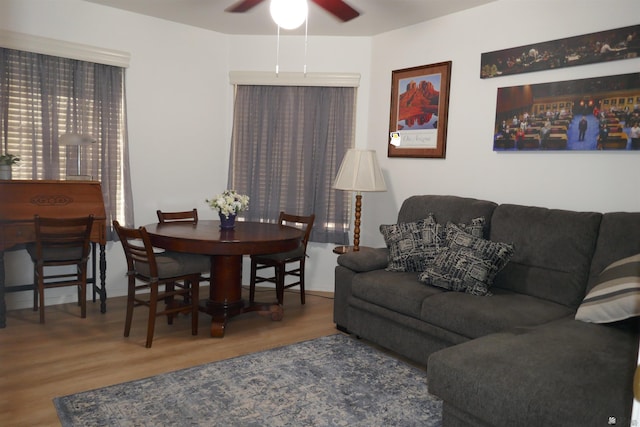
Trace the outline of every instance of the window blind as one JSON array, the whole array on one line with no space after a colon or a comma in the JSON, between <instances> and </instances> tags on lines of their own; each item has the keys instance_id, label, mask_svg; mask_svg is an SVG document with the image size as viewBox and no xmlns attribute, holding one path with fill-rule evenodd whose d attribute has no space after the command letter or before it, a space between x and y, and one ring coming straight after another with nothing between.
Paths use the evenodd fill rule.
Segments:
<instances>
[{"instance_id":1,"label":"window blind","mask_svg":"<svg viewBox=\"0 0 640 427\"><path fill-rule=\"evenodd\" d=\"M62 179L67 175L79 174L88 175L102 182L108 225L114 219L130 224L132 220L132 205L128 165L126 132L124 68L4 48L0 48L0 130L1 152L17 155L21 160L13 170L13 179ZM97 142L80 148L60 144L60 137L66 133L90 134ZM79 153L82 171L77 170Z\"/></svg>"}]
</instances>

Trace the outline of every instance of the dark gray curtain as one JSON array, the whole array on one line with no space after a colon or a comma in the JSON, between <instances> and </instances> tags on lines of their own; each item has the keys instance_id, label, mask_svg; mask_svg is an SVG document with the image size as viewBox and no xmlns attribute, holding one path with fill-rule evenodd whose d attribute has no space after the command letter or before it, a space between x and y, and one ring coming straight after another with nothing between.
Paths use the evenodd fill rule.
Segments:
<instances>
[{"instance_id":1,"label":"dark gray curtain","mask_svg":"<svg viewBox=\"0 0 640 427\"><path fill-rule=\"evenodd\" d=\"M247 220L276 222L280 211L301 215L315 213L316 217L310 240L325 243L348 244L350 193L333 189L332 185L345 152L354 145L354 124L356 88L348 87L315 87L257 86L239 85L236 91L229 178L229 186L239 192L250 196L250 209L240 214Z\"/></svg>"},{"instance_id":2,"label":"dark gray curtain","mask_svg":"<svg viewBox=\"0 0 640 427\"><path fill-rule=\"evenodd\" d=\"M13 170L14 179L63 179L68 174L90 175L101 183L107 216L108 234L109 240L114 237L111 222L115 219L128 225L133 225L133 211L127 142L125 96L125 68L8 49L0 47L0 136L3 153L10 153L21 157L20 165ZM81 148L59 144L61 136L66 133L76 133L89 135L97 141ZM77 171L77 155L81 154L81 171Z\"/></svg>"}]
</instances>

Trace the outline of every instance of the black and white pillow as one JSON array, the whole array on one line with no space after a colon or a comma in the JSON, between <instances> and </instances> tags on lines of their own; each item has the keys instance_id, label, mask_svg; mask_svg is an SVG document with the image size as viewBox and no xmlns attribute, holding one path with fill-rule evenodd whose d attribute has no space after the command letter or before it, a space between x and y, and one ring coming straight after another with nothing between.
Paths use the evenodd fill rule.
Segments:
<instances>
[{"instance_id":1,"label":"black and white pillow","mask_svg":"<svg viewBox=\"0 0 640 427\"><path fill-rule=\"evenodd\" d=\"M429 213L425 219L412 222L389 225L381 225L380 229L389 250L389 262L386 270L400 272L423 272L427 267L432 266L440 252L447 247L446 226L437 223L433 214ZM459 227L475 237L482 238L484 229L485 221L484 217L473 218L468 224L458 224Z\"/></svg>"},{"instance_id":2,"label":"black and white pillow","mask_svg":"<svg viewBox=\"0 0 640 427\"><path fill-rule=\"evenodd\" d=\"M514 253L514 247L510 244L490 241L473 236L454 224L449 222L446 226L446 247L441 250L432 265L426 268L424 272L420 274L419 279L426 283L454 291L462 291L475 295L491 295L489 289L496 275L507 263Z\"/></svg>"},{"instance_id":3,"label":"black and white pillow","mask_svg":"<svg viewBox=\"0 0 640 427\"><path fill-rule=\"evenodd\" d=\"M469 223L458 223L456 224L460 229L473 236L479 238L484 238L485 217L478 217L477 218L471 219ZM437 223L437 234L439 239L442 243L441 247L445 247L447 244L447 231L446 224Z\"/></svg>"},{"instance_id":4,"label":"black and white pillow","mask_svg":"<svg viewBox=\"0 0 640 427\"><path fill-rule=\"evenodd\" d=\"M427 218L412 222L380 226L380 231L389 250L389 262L386 270L390 271L409 272L416 272L423 271L426 266L428 260L434 260L440 244L436 229L437 225L433 216L430 213Z\"/></svg>"}]
</instances>

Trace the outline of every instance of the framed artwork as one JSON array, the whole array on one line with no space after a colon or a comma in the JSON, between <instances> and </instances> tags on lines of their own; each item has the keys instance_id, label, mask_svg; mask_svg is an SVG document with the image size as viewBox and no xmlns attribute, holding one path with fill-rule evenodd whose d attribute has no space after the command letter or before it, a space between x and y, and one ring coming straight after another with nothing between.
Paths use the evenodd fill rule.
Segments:
<instances>
[{"instance_id":1,"label":"framed artwork","mask_svg":"<svg viewBox=\"0 0 640 427\"><path fill-rule=\"evenodd\" d=\"M452 61L444 62L392 71L392 82L389 132L388 157L445 158L446 138L449 96L451 68Z\"/></svg>"},{"instance_id":2,"label":"framed artwork","mask_svg":"<svg viewBox=\"0 0 640 427\"><path fill-rule=\"evenodd\" d=\"M500 88L497 94L496 113L493 146L494 151L559 151L640 150L640 138L632 137L631 128L640 123L640 103L628 105L625 100L640 100L640 73L618 75Z\"/></svg>"},{"instance_id":3,"label":"framed artwork","mask_svg":"<svg viewBox=\"0 0 640 427\"><path fill-rule=\"evenodd\" d=\"M610 30L505 49L481 54L481 64L480 77L484 79L509 75L589 64L640 57L640 25L634 25Z\"/></svg>"}]
</instances>

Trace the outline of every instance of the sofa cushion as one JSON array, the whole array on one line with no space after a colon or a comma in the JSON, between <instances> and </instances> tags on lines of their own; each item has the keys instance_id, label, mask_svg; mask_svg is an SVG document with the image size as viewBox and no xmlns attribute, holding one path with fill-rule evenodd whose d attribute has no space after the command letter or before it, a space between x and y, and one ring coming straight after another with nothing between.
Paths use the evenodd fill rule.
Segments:
<instances>
[{"instance_id":1,"label":"sofa cushion","mask_svg":"<svg viewBox=\"0 0 640 427\"><path fill-rule=\"evenodd\" d=\"M509 332L494 334L439 351L430 356L427 366L427 377L429 391L445 401L445 405L461 408L481 421L482 425L503 426L609 426L610 417L615 417L616 425L629 426L631 421L633 378L637 360L638 334L605 325L591 324L568 319L532 328L522 328Z\"/></svg>"},{"instance_id":2,"label":"sofa cushion","mask_svg":"<svg viewBox=\"0 0 640 427\"><path fill-rule=\"evenodd\" d=\"M356 272L363 272L387 268L388 263L389 253L388 248L378 248L360 247L360 250L356 252L351 251L340 255L337 259L337 263Z\"/></svg>"},{"instance_id":3,"label":"sofa cushion","mask_svg":"<svg viewBox=\"0 0 640 427\"><path fill-rule=\"evenodd\" d=\"M640 253L613 263L606 267L599 276L599 282L591 289L578 309L575 318L582 321L597 323L608 323L623 320L640 315Z\"/></svg>"},{"instance_id":4,"label":"sofa cushion","mask_svg":"<svg viewBox=\"0 0 640 427\"><path fill-rule=\"evenodd\" d=\"M493 286L557 302L576 309L585 295L591 260L595 246L602 214L590 212L577 212L506 204L498 206L495 210L491 220L491 240L512 242L517 249L510 261L496 277Z\"/></svg>"},{"instance_id":5,"label":"sofa cushion","mask_svg":"<svg viewBox=\"0 0 640 427\"><path fill-rule=\"evenodd\" d=\"M407 198L403 203L398 214L398 223L415 221L424 218L427 213L432 213L438 223L445 224L450 221L455 224L468 224L475 218L482 217L486 218L486 222L484 226L484 236L486 239L489 235L490 219L497 204L489 201L454 196L442 195L421 195Z\"/></svg>"},{"instance_id":6,"label":"sofa cushion","mask_svg":"<svg viewBox=\"0 0 640 427\"><path fill-rule=\"evenodd\" d=\"M513 254L514 249L512 245L504 243L490 241L470 235L454 224L448 222L447 227L446 247L439 252L434 263L419 275L419 280L432 285L455 291L463 291L475 295L490 295L489 288L493 282L495 276L506 264Z\"/></svg>"},{"instance_id":7,"label":"sofa cushion","mask_svg":"<svg viewBox=\"0 0 640 427\"><path fill-rule=\"evenodd\" d=\"M399 313L419 319L422 305L422 300L430 296L443 292L441 289L425 285L418 281L416 273L406 272L391 272L384 270L373 271L375 272L360 273L354 276L352 286L352 296L376 305L384 307Z\"/></svg>"},{"instance_id":8,"label":"sofa cushion","mask_svg":"<svg viewBox=\"0 0 640 427\"><path fill-rule=\"evenodd\" d=\"M484 336L488 334L507 330L514 327L539 325L568 316L573 316L574 312L565 306L549 301L497 288L493 292L493 296L485 298L465 293L445 292L427 298L422 301L421 319L429 323L447 330L472 339Z\"/></svg>"},{"instance_id":9,"label":"sofa cushion","mask_svg":"<svg viewBox=\"0 0 640 427\"><path fill-rule=\"evenodd\" d=\"M387 225L380 225L380 231L389 250L388 271L405 272L415 272L424 270L427 260L434 259L440 244L437 234L436 223L432 215L429 214L426 218L411 222L402 223Z\"/></svg>"}]
</instances>

